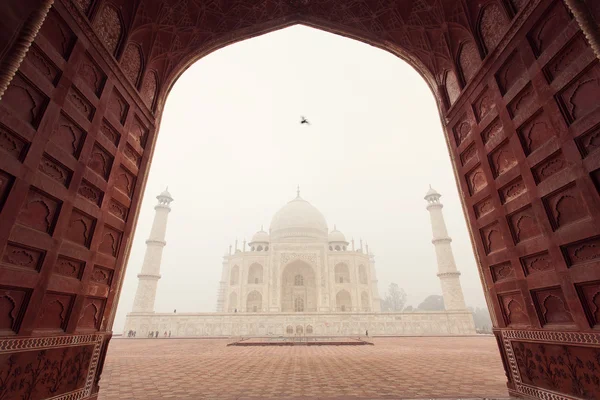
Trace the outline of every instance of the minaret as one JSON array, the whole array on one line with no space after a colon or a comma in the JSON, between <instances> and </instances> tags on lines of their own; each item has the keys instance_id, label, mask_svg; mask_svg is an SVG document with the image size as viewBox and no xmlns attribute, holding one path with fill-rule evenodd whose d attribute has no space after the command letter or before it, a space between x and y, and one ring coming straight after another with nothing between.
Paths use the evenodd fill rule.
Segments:
<instances>
[{"instance_id":1,"label":"minaret","mask_svg":"<svg viewBox=\"0 0 600 400\"><path fill-rule=\"evenodd\" d=\"M438 266L438 273L437 275L440 279L445 308L447 310L463 310L466 308L462 290L459 279L460 273L457 269L451 247L452 240L448 235L442 212L443 206L439 200L441 195L431 187L424 198L428 203L426 207L430 214L433 237L432 243L434 244Z\"/></svg>"},{"instance_id":2,"label":"minaret","mask_svg":"<svg viewBox=\"0 0 600 400\"><path fill-rule=\"evenodd\" d=\"M372 306L372 310L375 312L381 312L381 300L379 294L378 286L378 282L376 274L375 261L375 257L373 253L368 253L371 277Z\"/></svg>"},{"instance_id":3,"label":"minaret","mask_svg":"<svg viewBox=\"0 0 600 400\"><path fill-rule=\"evenodd\" d=\"M133 313L154 312L154 306L158 281L160 278L160 267L163 249L166 244L165 238L168 216L171 210L170 205L173 199L167 189L160 194L156 197L159 203L154 207L156 211L149 239L146 241L147 247L141 271L138 275L139 280L132 311Z\"/></svg>"},{"instance_id":4,"label":"minaret","mask_svg":"<svg viewBox=\"0 0 600 400\"><path fill-rule=\"evenodd\" d=\"M218 289L216 311L219 312L225 312L225 298L227 287L227 278L229 274L229 265L228 256L226 253L223 258L222 269L222 274Z\"/></svg>"}]
</instances>

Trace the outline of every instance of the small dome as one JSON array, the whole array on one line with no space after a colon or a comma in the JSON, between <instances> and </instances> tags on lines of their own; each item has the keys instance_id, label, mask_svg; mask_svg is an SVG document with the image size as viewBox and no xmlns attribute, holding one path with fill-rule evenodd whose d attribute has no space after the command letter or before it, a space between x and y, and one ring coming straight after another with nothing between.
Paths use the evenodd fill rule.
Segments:
<instances>
[{"instance_id":1,"label":"small dome","mask_svg":"<svg viewBox=\"0 0 600 400\"><path fill-rule=\"evenodd\" d=\"M270 240L269 234L263 230L262 231L262 227L261 230L254 234L250 243L267 242L267 244Z\"/></svg>"},{"instance_id":2,"label":"small dome","mask_svg":"<svg viewBox=\"0 0 600 400\"><path fill-rule=\"evenodd\" d=\"M434 189L430 185L429 189L424 198L426 199L431 196L436 196L441 197L441 195Z\"/></svg>"},{"instance_id":3,"label":"small dome","mask_svg":"<svg viewBox=\"0 0 600 400\"><path fill-rule=\"evenodd\" d=\"M169 191L168 192L168 187L156 198L162 197L167 198L173 200L173 199Z\"/></svg>"},{"instance_id":4,"label":"small dome","mask_svg":"<svg viewBox=\"0 0 600 400\"><path fill-rule=\"evenodd\" d=\"M273 217L270 227L270 232L273 239L287 237L309 237L326 238L328 230L326 221L322 213L315 207L303 199L298 196L289 202L278 211Z\"/></svg>"},{"instance_id":5,"label":"small dome","mask_svg":"<svg viewBox=\"0 0 600 400\"><path fill-rule=\"evenodd\" d=\"M329 242L342 242L347 243L344 234L335 228L329 234Z\"/></svg>"}]
</instances>

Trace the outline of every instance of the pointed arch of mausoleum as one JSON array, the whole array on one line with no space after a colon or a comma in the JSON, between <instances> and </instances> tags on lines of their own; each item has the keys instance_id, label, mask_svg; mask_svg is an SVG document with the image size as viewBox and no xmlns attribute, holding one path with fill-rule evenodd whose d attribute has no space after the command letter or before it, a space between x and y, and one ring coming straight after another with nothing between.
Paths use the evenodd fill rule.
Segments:
<instances>
[{"instance_id":1,"label":"pointed arch of mausoleum","mask_svg":"<svg viewBox=\"0 0 600 400\"><path fill-rule=\"evenodd\" d=\"M361 311L365 311L366 312L371 311L371 304L369 295L367 291L363 291L362 290L360 299L361 303L360 302Z\"/></svg>"},{"instance_id":2,"label":"pointed arch of mausoleum","mask_svg":"<svg viewBox=\"0 0 600 400\"><path fill-rule=\"evenodd\" d=\"M262 310L262 302L263 297L261 292L256 290L252 290L254 291L249 292L246 299L246 311L249 312L261 312Z\"/></svg>"},{"instance_id":3,"label":"pointed arch of mausoleum","mask_svg":"<svg viewBox=\"0 0 600 400\"><path fill-rule=\"evenodd\" d=\"M229 295L228 300L228 306L227 308L228 312L234 312L239 311L238 295L236 291L232 291Z\"/></svg>"},{"instance_id":4,"label":"pointed arch of mausoleum","mask_svg":"<svg viewBox=\"0 0 600 400\"><path fill-rule=\"evenodd\" d=\"M247 283L250 284L262 284L263 282L263 275L264 269L262 265L258 263L252 263L248 269L248 276Z\"/></svg>"},{"instance_id":5,"label":"pointed arch of mausoleum","mask_svg":"<svg viewBox=\"0 0 600 400\"><path fill-rule=\"evenodd\" d=\"M348 312L353 311L352 297L349 291L343 289L336 292L336 311L341 312Z\"/></svg>"},{"instance_id":6,"label":"pointed arch of mausoleum","mask_svg":"<svg viewBox=\"0 0 600 400\"><path fill-rule=\"evenodd\" d=\"M350 268L347 263L341 262L334 265L334 275L336 284L346 284L352 282Z\"/></svg>"},{"instance_id":7,"label":"pointed arch of mausoleum","mask_svg":"<svg viewBox=\"0 0 600 400\"><path fill-rule=\"evenodd\" d=\"M367 268L362 264L360 264L358 268L359 282L361 284L367 284L369 283L368 280Z\"/></svg>"},{"instance_id":8,"label":"pointed arch of mausoleum","mask_svg":"<svg viewBox=\"0 0 600 400\"><path fill-rule=\"evenodd\" d=\"M231 286L234 286L239 285L240 281L240 268L238 265L234 265L231 270L230 275L230 279L229 281Z\"/></svg>"},{"instance_id":9,"label":"pointed arch of mausoleum","mask_svg":"<svg viewBox=\"0 0 600 400\"><path fill-rule=\"evenodd\" d=\"M315 267L305 261L298 259L289 263L282 268L281 277L280 281L281 285L280 291L281 297L281 311L286 312L313 312L318 310L318 292Z\"/></svg>"}]
</instances>

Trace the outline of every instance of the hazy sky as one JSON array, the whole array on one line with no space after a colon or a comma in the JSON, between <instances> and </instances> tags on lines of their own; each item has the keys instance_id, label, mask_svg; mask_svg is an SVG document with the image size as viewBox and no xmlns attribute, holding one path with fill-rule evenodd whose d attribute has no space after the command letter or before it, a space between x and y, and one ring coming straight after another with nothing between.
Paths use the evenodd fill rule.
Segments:
<instances>
[{"instance_id":1,"label":"hazy sky","mask_svg":"<svg viewBox=\"0 0 600 400\"><path fill-rule=\"evenodd\" d=\"M131 310L147 239L154 215L155 198L167 185L175 200L172 204L155 308L157 312L203 312L214 311L224 252L236 240L250 239L262 224L267 231L273 214L295 196L298 183L303 197L324 214L331 230L335 224L348 238L363 239L375 254L380 294L394 281L408 293L408 304L416 306L428 295L441 293L428 213L423 197L430 184L443 195L444 212L467 304L482 307L485 302L434 98L423 79L408 64L391 54L359 42L302 26L295 26L223 48L196 62L179 80L168 97L113 330L122 330L126 313ZM299 125L300 115L306 116L313 125Z\"/></svg>"}]
</instances>

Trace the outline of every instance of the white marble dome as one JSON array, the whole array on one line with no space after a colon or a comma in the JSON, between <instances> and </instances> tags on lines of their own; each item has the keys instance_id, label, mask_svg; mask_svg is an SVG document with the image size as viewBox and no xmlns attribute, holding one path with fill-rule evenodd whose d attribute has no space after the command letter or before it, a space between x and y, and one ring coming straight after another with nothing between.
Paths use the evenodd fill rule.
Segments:
<instances>
[{"instance_id":1,"label":"white marble dome","mask_svg":"<svg viewBox=\"0 0 600 400\"><path fill-rule=\"evenodd\" d=\"M250 243L269 242L269 234L266 232L261 228L261 230L254 234Z\"/></svg>"},{"instance_id":2,"label":"white marble dome","mask_svg":"<svg viewBox=\"0 0 600 400\"><path fill-rule=\"evenodd\" d=\"M329 234L329 242L340 242L347 243L346 239L344 234L335 228Z\"/></svg>"},{"instance_id":3,"label":"white marble dome","mask_svg":"<svg viewBox=\"0 0 600 400\"><path fill-rule=\"evenodd\" d=\"M271 239L299 237L318 238L324 239L328 237L328 229L326 220L322 213L315 207L305 200L298 196L284 206L273 216L270 227Z\"/></svg>"}]
</instances>

